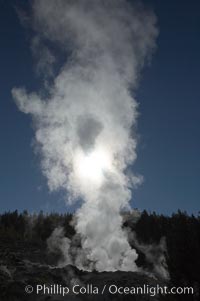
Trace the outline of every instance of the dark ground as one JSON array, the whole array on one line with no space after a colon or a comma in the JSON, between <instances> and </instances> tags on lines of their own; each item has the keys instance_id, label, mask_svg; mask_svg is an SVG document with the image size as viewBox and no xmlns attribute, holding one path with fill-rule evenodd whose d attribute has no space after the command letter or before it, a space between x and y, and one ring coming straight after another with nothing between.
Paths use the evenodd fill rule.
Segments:
<instances>
[{"instance_id":1,"label":"dark ground","mask_svg":"<svg viewBox=\"0 0 200 301\"><path fill-rule=\"evenodd\" d=\"M199 294L200 274L200 221L199 217L189 216L185 213L178 212L171 217L158 216L154 214L147 214L147 212L143 212L139 220L135 220L134 216L128 214L125 219L124 227L128 227L131 231L137 234L137 239L141 244L154 245L159 244L160 239L164 236L166 241L166 259L170 276L170 280L164 280L155 275L142 272L138 273L128 272L83 272L72 266L67 266L63 268L55 267L59 254L50 254L47 249L46 239L51 235L52 231L56 226L60 225L64 227L66 234L69 238L73 237L74 231L70 222L73 216L69 215L60 216L56 214L46 216L41 214L33 219L25 212L22 215L15 212L5 214L0 216L0 301L72 300L141 300L167 300L172 301L177 300L190 301L196 301L200 300ZM167 285L169 288L173 286L190 286L194 288L194 295L161 295L151 296L148 294L139 295L117 293L112 295L108 291L109 286L114 284L120 287L134 287L146 285L151 286L162 286ZM70 291L66 296L47 294L36 294L36 284L44 284L50 287L55 284L69 287ZM91 284L99 289L99 295L89 293L76 295L71 293L72 287L77 283L80 287ZM137 263L144 272L153 269L152 263L148 262L147 258L142 249L138 249L139 257ZM25 288L28 284L33 286L33 292L29 294L25 292ZM101 292L106 283L106 288L102 296ZM137 249L137 246L132 241L131 245Z\"/></svg>"},{"instance_id":2,"label":"dark ground","mask_svg":"<svg viewBox=\"0 0 200 301\"><path fill-rule=\"evenodd\" d=\"M152 300L152 298L148 295L131 295L109 294L108 290L106 290L102 297L101 292L106 283L107 288L111 285L116 285L119 287L143 286L145 284L151 286L155 286L158 284L163 285L166 283L154 279L144 274L128 272L105 272L101 273L95 272L83 272L71 266L67 266L63 268L55 268L49 266L44 262L48 255L45 253L44 249L38 249L36 246L20 242L13 244L9 241L3 241L4 248L1 247L1 257L0 284L0 301L10 301L61 300L143 300ZM69 287L71 292L73 286L77 283L81 287L91 284L99 289L99 295L91 294L92 293L76 295L74 293L70 293L64 297L59 295L48 295L40 294L38 295L34 292L28 295L25 291L25 287L28 285L32 285L35 291L37 284L44 284L50 287L50 285L57 284ZM155 296L153 300L166 300L160 296ZM170 300L176 300L171 298Z\"/></svg>"}]
</instances>

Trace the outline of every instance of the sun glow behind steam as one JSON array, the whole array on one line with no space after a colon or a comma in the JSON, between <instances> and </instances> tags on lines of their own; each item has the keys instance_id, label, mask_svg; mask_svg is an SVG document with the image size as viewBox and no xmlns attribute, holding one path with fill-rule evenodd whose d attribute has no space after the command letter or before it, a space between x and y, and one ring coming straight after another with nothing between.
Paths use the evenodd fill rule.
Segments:
<instances>
[{"instance_id":1,"label":"sun glow behind steam","mask_svg":"<svg viewBox=\"0 0 200 301\"><path fill-rule=\"evenodd\" d=\"M86 181L91 184L93 185L97 185L97 186L101 185L104 179L105 173L106 171L110 171L112 168L112 161L109 152L108 152L104 150L96 149L86 154L84 152L80 152L76 155L75 164L75 171L77 176L80 181L84 183Z\"/></svg>"}]
</instances>

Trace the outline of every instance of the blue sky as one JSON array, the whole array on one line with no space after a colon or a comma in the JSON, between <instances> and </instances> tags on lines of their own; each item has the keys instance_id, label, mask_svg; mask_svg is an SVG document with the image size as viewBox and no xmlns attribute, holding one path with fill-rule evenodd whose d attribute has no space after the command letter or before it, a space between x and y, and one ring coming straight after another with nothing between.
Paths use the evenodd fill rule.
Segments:
<instances>
[{"instance_id":1,"label":"blue sky","mask_svg":"<svg viewBox=\"0 0 200 301\"><path fill-rule=\"evenodd\" d=\"M138 157L133 169L144 176L144 182L133 194L132 206L166 214L170 214L179 208L190 213L197 213L200 209L199 203L200 187L200 82L200 2L196 0L186 1L173 0L168 1L154 0L145 0L147 4L154 9L158 19L158 24L160 33L157 42L157 50L150 65L144 69L136 95L139 105L138 133L140 137L138 148ZM24 1L0 1L0 35L1 39L0 66L0 171L0 211L20 209L27 209L32 212L41 210L48 211L55 211L74 210L74 207L66 208L61 194L54 193L50 194L39 167L39 160L34 154L31 145L34 134L31 125L30 117L19 112L11 96L11 89L15 86L26 86L28 90L38 89L40 83L34 71L34 61L30 49L30 33L21 26L14 7Z\"/></svg>"}]
</instances>

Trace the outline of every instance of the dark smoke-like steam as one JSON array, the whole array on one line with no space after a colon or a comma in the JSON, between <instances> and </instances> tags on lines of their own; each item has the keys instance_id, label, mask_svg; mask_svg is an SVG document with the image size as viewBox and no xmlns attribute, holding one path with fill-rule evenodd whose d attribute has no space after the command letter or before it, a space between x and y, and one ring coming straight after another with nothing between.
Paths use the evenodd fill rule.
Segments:
<instances>
[{"instance_id":1,"label":"dark smoke-like steam","mask_svg":"<svg viewBox=\"0 0 200 301\"><path fill-rule=\"evenodd\" d=\"M126 167L133 163L136 158L136 137L134 128L136 124L137 110L137 104L130 90L136 88L139 72L144 63L150 56L155 46L155 40L157 33L154 14L145 10L139 5L130 5L126 0L34 0L32 8L32 22L36 35L33 40L34 54L39 53L39 69L44 71L51 70L57 59L48 46L54 44L65 57L65 61L51 84L45 83L45 93L28 93L23 89L13 88L12 93L18 107L21 111L32 115L35 127L35 140L41 154L41 163L42 171L48 181L50 191L62 189L66 190L66 198L71 202L78 198L82 198L83 204L76 214L76 232L81 236L82 248L77 251L75 263L79 268L88 269L96 269L100 271L129 270L133 271L137 269L135 262L137 254L129 245L127 235L121 228L122 223L121 210L128 207L131 196L131 188L141 182L141 178L134 175L126 174ZM67 241L66 253L69 251L69 242ZM45 82L48 77L45 72ZM59 236L60 240L62 235L60 231Z\"/></svg>"}]
</instances>

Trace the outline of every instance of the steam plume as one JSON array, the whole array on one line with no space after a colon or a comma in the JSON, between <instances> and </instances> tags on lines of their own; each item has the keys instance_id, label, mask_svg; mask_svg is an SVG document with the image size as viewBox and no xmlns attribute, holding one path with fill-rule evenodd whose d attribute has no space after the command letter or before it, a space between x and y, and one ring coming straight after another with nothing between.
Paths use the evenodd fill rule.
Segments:
<instances>
[{"instance_id":1,"label":"steam plume","mask_svg":"<svg viewBox=\"0 0 200 301\"><path fill-rule=\"evenodd\" d=\"M86 256L87 267L100 271L107 270L136 270L135 261L138 255L129 245L126 233L121 229L122 219L120 213L122 209L128 207L131 196L131 188L140 183L140 177L126 173L127 166L132 164L136 158L136 137L135 130L137 114L137 104L131 91L136 89L139 71L151 54L155 46L155 40L157 33L154 14L145 10L138 4L131 5L125 0L39 0L33 1L32 12L32 21L36 35L33 40L39 45L44 46L45 51L38 51L40 71L52 70L57 58L58 47L65 59L59 72L49 84L45 86L45 93L27 93L25 89L13 88L12 93L18 107L21 111L32 115L35 127L35 138L36 144L40 151L42 172L46 176L50 191L62 189L66 190L66 199L71 202L79 198L83 199L83 204L76 214L76 232L81 235L82 249L76 259L76 263L81 268L86 268L80 258ZM47 50L48 56L43 55ZM35 52L39 47L34 47Z\"/></svg>"}]
</instances>

